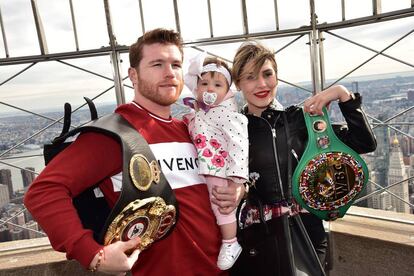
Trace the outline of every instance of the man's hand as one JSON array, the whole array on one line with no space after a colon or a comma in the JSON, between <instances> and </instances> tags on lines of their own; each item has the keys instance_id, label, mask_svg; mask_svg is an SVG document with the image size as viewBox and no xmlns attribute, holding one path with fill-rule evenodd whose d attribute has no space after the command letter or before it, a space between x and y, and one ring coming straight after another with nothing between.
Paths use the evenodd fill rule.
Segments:
<instances>
[{"instance_id":1,"label":"man's hand","mask_svg":"<svg viewBox=\"0 0 414 276\"><path fill-rule=\"evenodd\" d=\"M228 187L213 187L212 193L213 197L211 199L212 202L217 205L220 212L225 215L230 214L233 210L237 208L238 205L243 197L245 192L245 188L243 184L236 183L228 179Z\"/></svg>"},{"instance_id":2,"label":"man's hand","mask_svg":"<svg viewBox=\"0 0 414 276\"><path fill-rule=\"evenodd\" d=\"M102 272L113 275L125 275L127 271L130 271L132 267L137 260L139 256L140 251L137 247L141 242L140 238L136 238L125 242L119 241L104 247L104 253L101 259L101 262L97 270L97 271ZM95 266L97 262L99 257L99 252L91 262L90 267L91 268ZM129 256L124 253L129 250L134 250Z\"/></svg>"}]
</instances>

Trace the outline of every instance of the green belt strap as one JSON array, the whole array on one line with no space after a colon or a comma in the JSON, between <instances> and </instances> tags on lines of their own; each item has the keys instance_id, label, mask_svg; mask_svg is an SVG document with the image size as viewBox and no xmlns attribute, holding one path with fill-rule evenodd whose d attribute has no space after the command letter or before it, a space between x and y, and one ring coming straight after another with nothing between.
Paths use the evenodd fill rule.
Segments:
<instances>
[{"instance_id":1,"label":"green belt strap","mask_svg":"<svg viewBox=\"0 0 414 276\"><path fill-rule=\"evenodd\" d=\"M330 123L326 108L323 108L323 115L314 115L304 112L304 116L308 132L308 140L306 149L293 175L293 185L292 192L294 197L300 205L323 220L334 220L339 217L343 217L357 196L363 189L366 185L369 175L367 167L363 159L353 150L342 142L335 134Z\"/></svg>"}]
</instances>

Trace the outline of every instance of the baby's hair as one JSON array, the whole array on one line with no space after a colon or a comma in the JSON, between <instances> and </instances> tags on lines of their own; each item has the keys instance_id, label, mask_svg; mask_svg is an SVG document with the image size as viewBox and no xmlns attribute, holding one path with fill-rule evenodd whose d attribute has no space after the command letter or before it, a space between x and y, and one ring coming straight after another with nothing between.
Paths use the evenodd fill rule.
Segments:
<instances>
[{"instance_id":1,"label":"baby's hair","mask_svg":"<svg viewBox=\"0 0 414 276\"><path fill-rule=\"evenodd\" d=\"M218 68L219 67L224 67L229 73L231 77L231 70L228 64L222 60L216 57L206 57L203 63L203 66L205 66L209 64L216 64ZM210 77L214 77L216 73L220 73L215 71L211 71L209 72L205 72L201 74L203 75L208 73L212 76ZM230 87L231 83L227 85Z\"/></svg>"}]
</instances>

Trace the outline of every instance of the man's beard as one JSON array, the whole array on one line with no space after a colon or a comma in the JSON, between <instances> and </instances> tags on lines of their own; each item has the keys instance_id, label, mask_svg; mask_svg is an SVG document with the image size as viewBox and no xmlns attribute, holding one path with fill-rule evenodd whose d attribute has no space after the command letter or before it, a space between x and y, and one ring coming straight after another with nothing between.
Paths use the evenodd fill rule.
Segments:
<instances>
[{"instance_id":1,"label":"man's beard","mask_svg":"<svg viewBox=\"0 0 414 276\"><path fill-rule=\"evenodd\" d=\"M158 86L147 81L143 79L141 79L138 75L138 90L140 94L151 101L163 106L169 106L176 102L180 95L183 87L179 85L176 87L176 91L175 95L171 96L162 94L158 89Z\"/></svg>"}]
</instances>

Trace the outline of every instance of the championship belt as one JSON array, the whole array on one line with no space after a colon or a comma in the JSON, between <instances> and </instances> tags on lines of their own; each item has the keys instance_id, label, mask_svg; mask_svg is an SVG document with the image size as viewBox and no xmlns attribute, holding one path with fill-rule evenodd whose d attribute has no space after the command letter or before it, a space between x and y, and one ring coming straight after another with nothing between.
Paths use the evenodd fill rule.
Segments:
<instances>
[{"instance_id":1,"label":"championship belt","mask_svg":"<svg viewBox=\"0 0 414 276\"><path fill-rule=\"evenodd\" d=\"M120 195L113 208L110 208L105 198L96 196L96 189L99 183L90 188L73 198L73 202L84 228L92 230L95 240L101 244L107 245L117 241L126 241L138 237L142 238L138 249L142 250L147 248L154 242L166 236L171 231L177 220L178 214L178 204L173 191L161 170L146 140L121 116L115 113L104 116L98 119L96 109L92 101L86 99L90 108L92 121L85 125L69 131L71 109L69 104L65 104L65 119L62 134L54 139L52 144L46 145L44 153L46 164L60 152L70 144L66 139L79 133L92 132L101 133L111 137L120 144L122 151L122 187Z\"/></svg>"},{"instance_id":2,"label":"championship belt","mask_svg":"<svg viewBox=\"0 0 414 276\"><path fill-rule=\"evenodd\" d=\"M177 221L178 209L178 205L175 196L146 140L119 115L115 114L111 114L111 116L105 116L101 118L99 124L104 125L107 129L111 125L111 130L119 136L123 151L123 159L122 188L120 197L111 211L100 234L99 241L106 245L119 241L127 241L137 237L141 237L141 242L137 248L141 250L146 249L154 242L164 237L173 227Z\"/></svg>"},{"instance_id":3,"label":"championship belt","mask_svg":"<svg viewBox=\"0 0 414 276\"><path fill-rule=\"evenodd\" d=\"M106 232L104 238L104 246L119 241L126 241L140 236L141 241L138 247L141 251L149 247L155 241L160 239L167 234L176 221L176 209L174 205L169 205L165 203L164 199L158 196L134 200L124 207L122 211L113 219ZM141 154L136 154L132 156L129 165L129 175L135 188L139 191L144 192L149 190L152 185L158 185L161 179L161 171L156 161L149 162L147 158Z\"/></svg>"},{"instance_id":4,"label":"championship belt","mask_svg":"<svg viewBox=\"0 0 414 276\"><path fill-rule=\"evenodd\" d=\"M304 112L304 116L308 132L308 140L306 149L297 166L293 175L293 185L292 192L294 197L300 205L323 220L334 220L338 218L343 217L357 196L364 188L368 180L369 175L367 167L363 159L353 150L342 142L335 134L330 123L326 108L323 108L323 115L316 115L314 116Z\"/></svg>"},{"instance_id":5,"label":"championship belt","mask_svg":"<svg viewBox=\"0 0 414 276\"><path fill-rule=\"evenodd\" d=\"M140 236L141 241L138 247L141 251L147 248L155 241L162 238L170 229L175 222L176 211L173 205L166 205L163 199L159 197L153 197L140 200L138 199L128 204L116 218L111 223L104 237L104 244L107 245L119 241L126 241Z\"/></svg>"}]
</instances>

